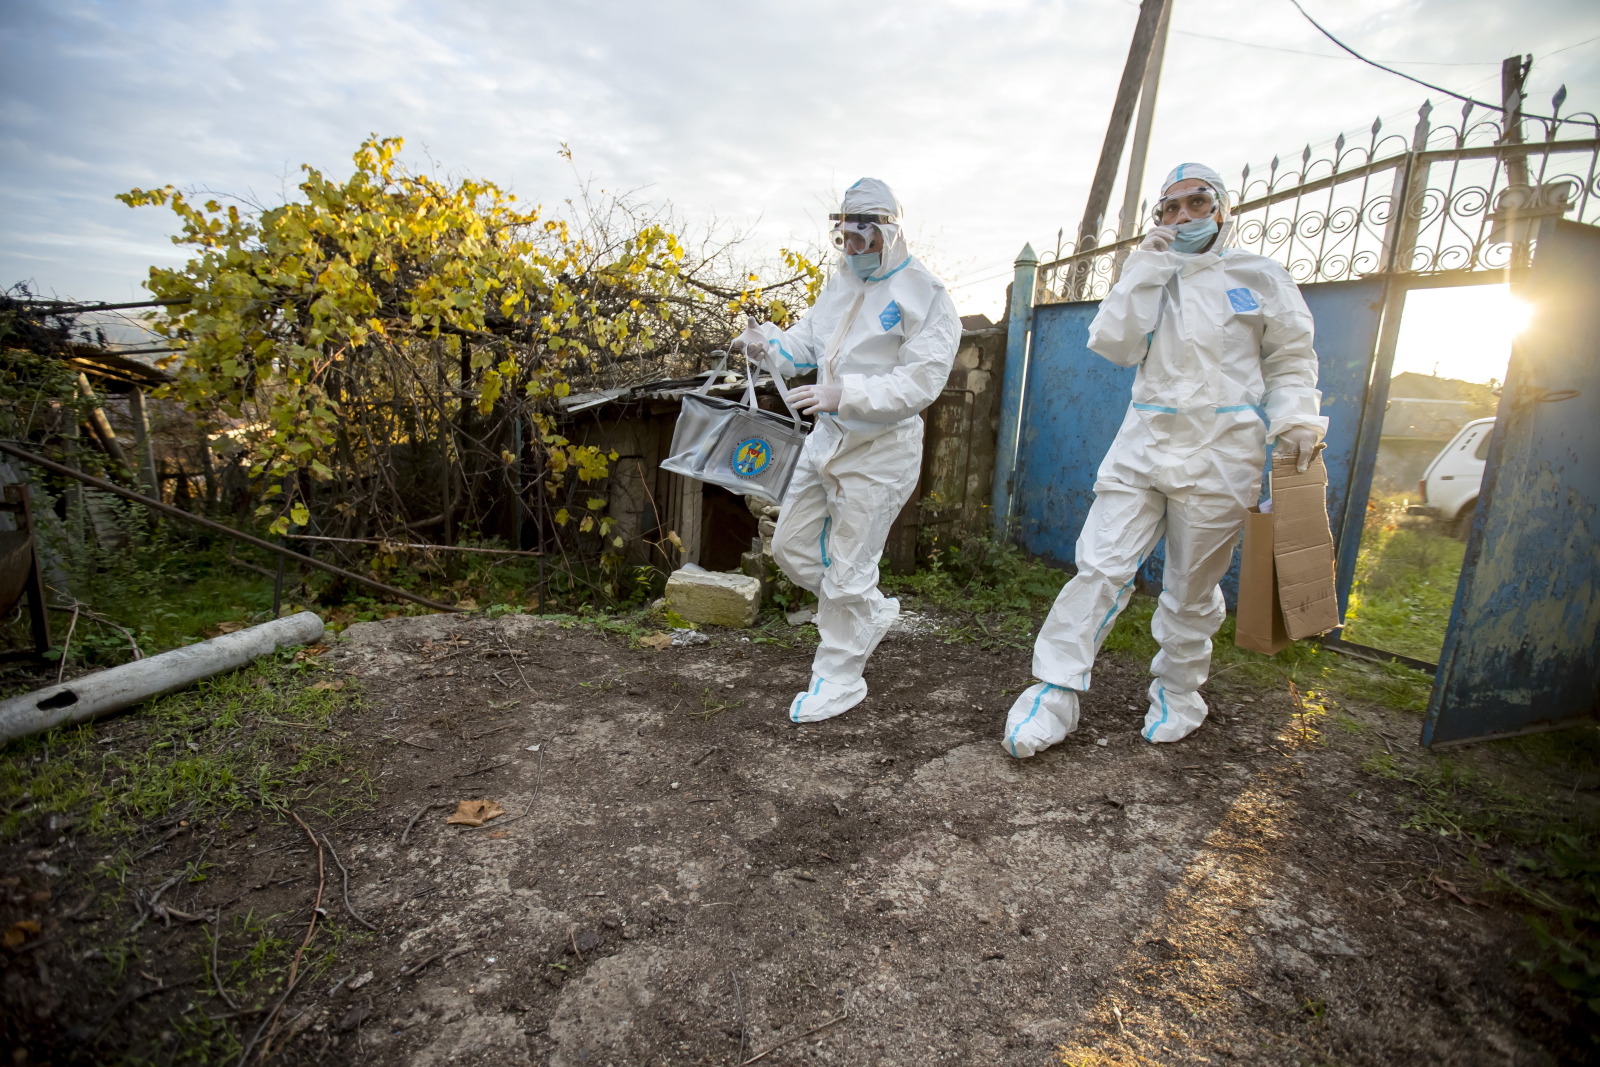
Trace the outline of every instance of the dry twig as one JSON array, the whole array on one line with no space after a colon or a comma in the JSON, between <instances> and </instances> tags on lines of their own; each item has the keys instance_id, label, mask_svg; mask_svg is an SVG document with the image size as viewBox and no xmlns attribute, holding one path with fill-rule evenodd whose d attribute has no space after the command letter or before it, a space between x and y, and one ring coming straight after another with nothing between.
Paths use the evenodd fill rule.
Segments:
<instances>
[{"instance_id":1,"label":"dry twig","mask_svg":"<svg viewBox=\"0 0 1600 1067\"><path fill-rule=\"evenodd\" d=\"M764 1058L780 1048L795 1041L800 1040L829 1027L848 1018L848 1013L846 1012L803 1033L779 1042L762 1052L750 1058L739 1063L736 1067L744 1067Z\"/></svg>"},{"instance_id":2,"label":"dry twig","mask_svg":"<svg viewBox=\"0 0 1600 1067\"><path fill-rule=\"evenodd\" d=\"M348 872L342 863L325 831L323 835L323 840L327 845L330 853L341 871L343 878L343 899L345 907L350 916L370 930L377 930L375 926L355 912L349 901L348 894Z\"/></svg>"},{"instance_id":3,"label":"dry twig","mask_svg":"<svg viewBox=\"0 0 1600 1067\"><path fill-rule=\"evenodd\" d=\"M317 918L322 913L321 902L325 885L322 846L307 825L292 811L286 812L300 826L317 850L319 883L311 911L306 934L292 961L285 990L244 1048L238 1063L239 1067L243 1067L260 1038L263 1030L271 1027L262 1048L262 1059L266 1059L277 1028L283 1006L295 989L304 952L315 934Z\"/></svg>"}]
</instances>

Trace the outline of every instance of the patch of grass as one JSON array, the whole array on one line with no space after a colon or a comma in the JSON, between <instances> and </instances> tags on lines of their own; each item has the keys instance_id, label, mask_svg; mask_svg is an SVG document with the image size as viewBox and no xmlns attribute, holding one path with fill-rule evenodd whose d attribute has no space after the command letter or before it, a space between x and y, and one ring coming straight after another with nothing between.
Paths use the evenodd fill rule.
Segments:
<instances>
[{"instance_id":1,"label":"patch of grass","mask_svg":"<svg viewBox=\"0 0 1600 1067\"><path fill-rule=\"evenodd\" d=\"M1465 543L1449 535L1438 522L1405 516L1398 501L1375 502L1369 507L1343 634L1348 640L1436 663L1441 653L1465 550Z\"/></svg>"},{"instance_id":2,"label":"patch of grass","mask_svg":"<svg viewBox=\"0 0 1600 1067\"><path fill-rule=\"evenodd\" d=\"M27 826L53 818L58 832L70 824L74 833L113 838L131 835L149 821L184 805L197 814L224 814L263 803L284 807L313 801L331 816L370 802L374 788L364 768L333 781L327 771L350 757L349 734L336 728L335 714L359 700L348 680L318 684L329 677L313 658L285 650L238 671L207 679L184 691L151 701L121 718L48 732L13 743L0 752L0 840L14 840Z\"/></svg>"}]
</instances>

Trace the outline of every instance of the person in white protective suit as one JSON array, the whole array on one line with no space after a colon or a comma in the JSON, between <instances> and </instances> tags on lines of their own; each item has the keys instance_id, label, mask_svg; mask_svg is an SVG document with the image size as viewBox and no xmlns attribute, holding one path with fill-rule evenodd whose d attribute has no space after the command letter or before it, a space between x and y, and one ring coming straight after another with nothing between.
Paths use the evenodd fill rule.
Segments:
<instances>
[{"instance_id":1,"label":"person in white protective suit","mask_svg":"<svg viewBox=\"0 0 1600 1067\"><path fill-rule=\"evenodd\" d=\"M774 559L792 581L817 595L819 642L808 687L793 698L788 715L795 722L818 721L843 713L861 702L868 692L863 673L866 661L898 615L899 603L878 590L879 561L892 523L916 486L921 465L923 426L919 414L938 398L946 383L960 342L960 320L945 285L909 252L900 225L901 205L885 182L863 177L845 193L839 213L831 215L833 243L840 253L838 267L811 309L786 332L769 323L762 327L771 361L786 378L816 368L817 383L792 389L788 395L800 412L817 417L781 506L773 544Z\"/></svg>"},{"instance_id":2,"label":"person in white protective suit","mask_svg":"<svg viewBox=\"0 0 1600 1067\"><path fill-rule=\"evenodd\" d=\"M1268 258L1227 246L1227 194L1221 178L1210 168L1188 162L1170 172L1163 184L1154 227L1131 255L1089 328L1088 347L1117 365L1138 367L1127 414L1096 475L1095 498L1076 546L1077 573L1059 594L1036 641L1032 674L1042 681L1025 690L1009 711L1002 743L1009 755L1024 758L1060 741L1079 724L1079 694L1089 688L1095 655L1131 593L1136 573L1163 536L1167 539L1162 590L1151 626L1158 644L1142 736L1152 742L1178 741L1198 728L1208 711L1198 691L1208 676L1213 636L1226 615L1220 580L1225 576L1247 509L1258 502L1267 442L1295 455L1298 469L1307 468L1324 433L1311 314L1286 270Z\"/></svg>"}]
</instances>

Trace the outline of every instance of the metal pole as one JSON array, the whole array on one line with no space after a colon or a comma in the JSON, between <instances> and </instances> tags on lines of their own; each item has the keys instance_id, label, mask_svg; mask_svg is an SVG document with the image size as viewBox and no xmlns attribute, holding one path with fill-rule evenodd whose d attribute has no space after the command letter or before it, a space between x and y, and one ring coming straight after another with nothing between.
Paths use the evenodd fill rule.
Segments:
<instances>
[{"instance_id":1,"label":"metal pole","mask_svg":"<svg viewBox=\"0 0 1600 1067\"><path fill-rule=\"evenodd\" d=\"M1133 38L1125 64L1104 142L1087 200L1075 251L1080 252L1096 246L1100 229L1108 205L1148 61L1167 0L1142 0ZM1075 281L1072 298L1076 300L1078 285Z\"/></svg>"},{"instance_id":2,"label":"metal pole","mask_svg":"<svg viewBox=\"0 0 1600 1067\"><path fill-rule=\"evenodd\" d=\"M1345 616L1359 554L1388 397L1404 304L1409 287L1398 278L1401 266L1411 264L1417 237L1428 168L1419 162L1430 131L1430 105L1424 103L1414 130L1412 150L1398 172L1383 265L1387 278L1376 347L1359 426L1349 487L1346 496L1337 545L1336 592L1340 622Z\"/></svg>"},{"instance_id":3,"label":"metal pole","mask_svg":"<svg viewBox=\"0 0 1600 1067\"><path fill-rule=\"evenodd\" d=\"M996 462L991 500L995 528L1003 537L1009 528L1012 512L1020 429L1028 368L1028 357L1039 260L1031 245L1026 244L1014 263L1015 273L1010 295L1006 357L1003 377L1000 420L997 437Z\"/></svg>"}]
</instances>

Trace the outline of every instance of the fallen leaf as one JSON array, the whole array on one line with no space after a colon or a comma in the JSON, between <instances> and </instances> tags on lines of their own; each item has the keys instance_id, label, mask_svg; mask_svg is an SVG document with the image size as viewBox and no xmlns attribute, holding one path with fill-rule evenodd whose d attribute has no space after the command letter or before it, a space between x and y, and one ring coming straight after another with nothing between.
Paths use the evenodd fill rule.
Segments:
<instances>
[{"instance_id":1,"label":"fallen leaf","mask_svg":"<svg viewBox=\"0 0 1600 1067\"><path fill-rule=\"evenodd\" d=\"M234 621L226 621L217 624L216 629L218 632L224 634L236 632L245 628L246 623Z\"/></svg>"},{"instance_id":2,"label":"fallen leaf","mask_svg":"<svg viewBox=\"0 0 1600 1067\"><path fill-rule=\"evenodd\" d=\"M488 836L493 839L502 839L507 838L510 836L508 832L502 831L493 831Z\"/></svg>"},{"instance_id":3,"label":"fallen leaf","mask_svg":"<svg viewBox=\"0 0 1600 1067\"><path fill-rule=\"evenodd\" d=\"M29 933L38 934L41 929L40 924L32 920L25 920L14 923L3 935L3 940L5 947L13 949L20 947L25 941Z\"/></svg>"},{"instance_id":4,"label":"fallen leaf","mask_svg":"<svg viewBox=\"0 0 1600 1067\"><path fill-rule=\"evenodd\" d=\"M314 691L320 690L331 691L338 691L343 689L345 685L345 680L341 679L336 681L327 681L316 683L309 688Z\"/></svg>"},{"instance_id":5,"label":"fallen leaf","mask_svg":"<svg viewBox=\"0 0 1600 1067\"><path fill-rule=\"evenodd\" d=\"M477 611L478 607L475 598L467 597L460 600L456 603L455 607L462 611L467 612Z\"/></svg>"},{"instance_id":6,"label":"fallen leaf","mask_svg":"<svg viewBox=\"0 0 1600 1067\"><path fill-rule=\"evenodd\" d=\"M641 646L657 650L662 650L671 646L673 642L673 634L663 632L639 639Z\"/></svg>"},{"instance_id":7,"label":"fallen leaf","mask_svg":"<svg viewBox=\"0 0 1600 1067\"><path fill-rule=\"evenodd\" d=\"M480 826L496 817L505 814L505 810L496 802L487 799L459 800L457 810L447 818L447 824L457 824L475 827Z\"/></svg>"},{"instance_id":8,"label":"fallen leaf","mask_svg":"<svg viewBox=\"0 0 1600 1067\"><path fill-rule=\"evenodd\" d=\"M325 645L316 645L303 648L296 652L293 657L293 662L302 662L307 659L321 655L328 651L329 646Z\"/></svg>"}]
</instances>

